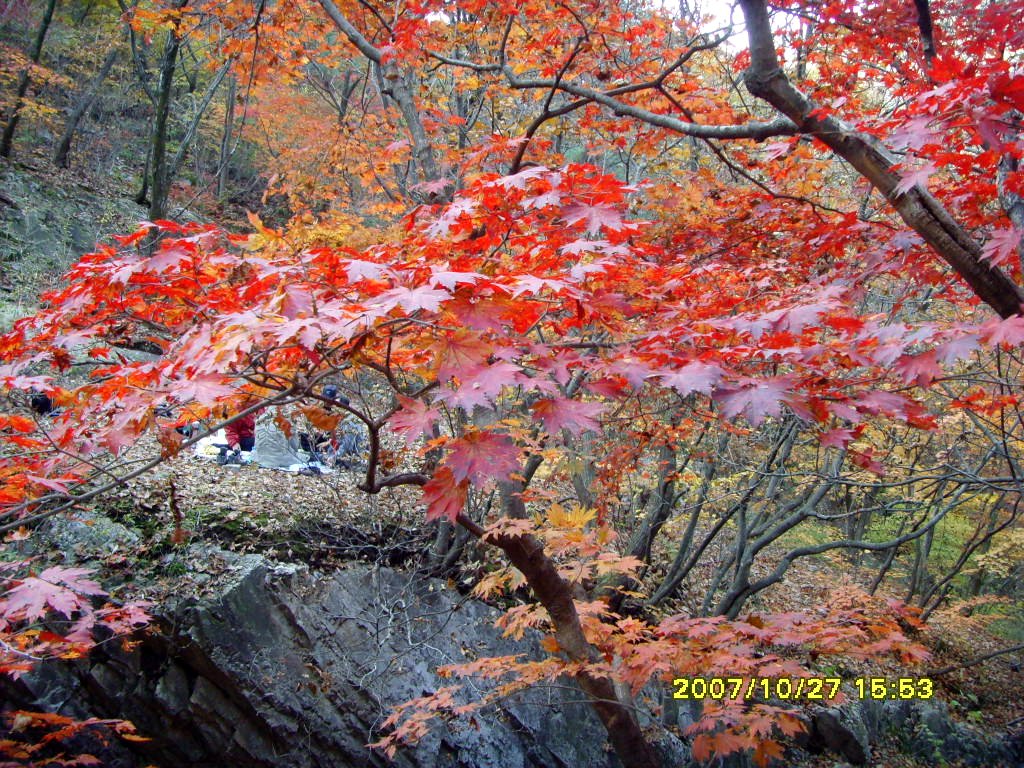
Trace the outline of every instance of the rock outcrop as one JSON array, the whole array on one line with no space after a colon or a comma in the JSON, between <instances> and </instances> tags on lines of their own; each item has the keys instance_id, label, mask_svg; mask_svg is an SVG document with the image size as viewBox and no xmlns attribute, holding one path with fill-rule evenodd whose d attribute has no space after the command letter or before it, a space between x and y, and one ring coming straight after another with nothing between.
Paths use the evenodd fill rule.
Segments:
<instances>
[{"instance_id":1,"label":"rock outcrop","mask_svg":"<svg viewBox=\"0 0 1024 768\"><path fill-rule=\"evenodd\" d=\"M301 565L276 563L261 555L232 553L207 544L196 544L176 554L176 562L193 564L175 583L191 585L172 598L162 597L158 622L129 652L116 642L100 643L89 658L74 663L48 662L15 683L0 677L0 703L75 716L131 719L149 743L102 747L101 761L110 768L150 765L184 768L399 766L406 768L559 768L620 765L607 747L604 730L577 688L567 684L536 688L514 695L466 719L445 721L414 746L400 750L392 762L365 745L381 737L381 725L394 706L452 683L437 676L436 667L491 656L534 653L535 643L505 639L493 626L497 611L414 574L355 562L347 569L324 574ZM1024 745L1018 740L991 741L951 719L942 702L851 702L809 713L808 733L799 744L804 750L837 754L854 766L872 761L872 747L883 740L920 760L962 761L964 765L1024 767ZM49 540L70 559L89 562L114 545L131 548L132 533L118 524L93 520L90 524L56 525ZM665 764L680 768L692 765L686 745L662 729ZM671 706L665 713L682 732L700 712ZM745 766L746 759L733 757L724 765ZM97 755L95 741L86 748Z\"/></svg>"},{"instance_id":2,"label":"rock outcrop","mask_svg":"<svg viewBox=\"0 0 1024 768\"><path fill-rule=\"evenodd\" d=\"M391 570L358 566L331 574L313 574L301 566L272 564L259 555L238 555L210 548L192 556L225 563L221 577L207 584L208 596L184 598L165 610L160 631L151 633L130 653L101 646L89 660L74 665L48 664L19 683L13 693L25 703L78 715L129 718L151 741L141 747L145 760L161 766L296 766L389 765L384 756L364 746L380 737L380 726L392 706L449 684L434 673L435 667L488 655L529 653L529 645L502 638L492 625L496 613L487 606L440 590L436 584ZM416 746L399 752L393 765L428 768L443 766L609 766L617 764L606 748L603 729L575 689L555 686L521 693L465 722L453 721L434 730Z\"/></svg>"}]
</instances>

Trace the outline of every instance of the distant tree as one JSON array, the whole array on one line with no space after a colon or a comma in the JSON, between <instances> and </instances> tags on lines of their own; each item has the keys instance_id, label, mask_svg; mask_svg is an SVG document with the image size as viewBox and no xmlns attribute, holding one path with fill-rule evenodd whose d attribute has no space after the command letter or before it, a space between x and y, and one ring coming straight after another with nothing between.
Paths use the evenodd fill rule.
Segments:
<instances>
[{"instance_id":1,"label":"distant tree","mask_svg":"<svg viewBox=\"0 0 1024 768\"><path fill-rule=\"evenodd\" d=\"M6 116L6 122L3 132L0 136L0 157L10 157L24 99L28 91L31 78L32 67L39 64L45 39L51 23L57 3L56 0L48 0L30 49L29 56L30 65L25 68L19 78L14 101Z\"/></svg>"}]
</instances>

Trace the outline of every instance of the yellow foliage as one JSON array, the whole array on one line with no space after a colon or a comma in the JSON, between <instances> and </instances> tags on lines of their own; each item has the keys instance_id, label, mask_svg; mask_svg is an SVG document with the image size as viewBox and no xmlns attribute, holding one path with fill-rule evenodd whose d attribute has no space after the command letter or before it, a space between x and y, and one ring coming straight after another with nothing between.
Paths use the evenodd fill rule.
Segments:
<instances>
[{"instance_id":1,"label":"yellow foliage","mask_svg":"<svg viewBox=\"0 0 1024 768\"><path fill-rule=\"evenodd\" d=\"M596 509L574 505L567 509L558 504L554 504L548 509L547 516L548 523L555 528L580 530L596 518Z\"/></svg>"}]
</instances>

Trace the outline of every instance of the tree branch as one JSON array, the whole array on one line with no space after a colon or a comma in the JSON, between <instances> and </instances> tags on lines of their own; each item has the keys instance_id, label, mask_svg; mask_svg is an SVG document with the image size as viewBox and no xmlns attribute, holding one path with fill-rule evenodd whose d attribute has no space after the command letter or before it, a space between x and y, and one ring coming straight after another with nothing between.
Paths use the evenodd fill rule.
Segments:
<instances>
[{"instance_id":1,"label":"tree branch","mask_svg":"<svg viewBox=\"0 0 1024 768\"><path fill-rule=\"evenodd\" d=\"M895 163L893 154L872 136L859 132L839 119L823 113L816 104L794 86L781 68L765 0L739 0L747 25L751 64L745 75L747 87L751 94L769 103L799 128L799 132L815 136L844 159L881 192L907 225L919 234L970 286L976 295L1004 318L1020 314L1024 293L1003 271L982 260L982 247L920 183L905 191L900 188L902 177L891 169Z\"/></svg>"}]
</instances>

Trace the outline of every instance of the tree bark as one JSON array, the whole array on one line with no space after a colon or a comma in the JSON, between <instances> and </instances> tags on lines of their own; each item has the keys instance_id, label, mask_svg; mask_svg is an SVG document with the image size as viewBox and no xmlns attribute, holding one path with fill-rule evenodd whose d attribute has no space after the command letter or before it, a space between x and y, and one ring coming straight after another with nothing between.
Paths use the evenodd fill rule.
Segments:
<instances>
[{"instance_id":1,"label":"tree bark","mask_svg":"<svg viewBox=\"0 0 1024 768\"><path fill-rule=\"evenodd\" d=\"M175 27L168 31L161 63L150 155L151 190L149 217L151 221L165 218L170 181L167 165L167 125L169 116L174 76L181 43L181 39ZM186 4L188 0L181 0L175 6L180 9Z\"/></svg>"},{"instance_id":2,"label":"tree bark","mask_svg":"<svg viewBox=\"0 0 1024 768\"><path fill-rule=\"evenodd\" d=\"M32 66L30 65L22 73L19 79L15 99L0 141L0 156L7 158L10 157L13 141L25 95L27 94ZM41 56L42 47L56 7L56 0L48 0L45 10L30 51L30 58L32 65L38 64Z\"/></svg>"},{"instance_id":3,"label":"tree bark","mask_svg":"<svg viewBox=\"0 0 1024 768\"><path fill-rule=\"evenodd\" d=\"M488 535L486 541L500 548L526 579L538 600L548 612L555 629L555 637L560 648L571 660L584 663L601 661L598 651L586 638L576 609L571 585L560 576L556 566L545 553L542 544L532 536ZM606 676L584 672L576 677L581 689L587 694L596 713L607 731L609 739L619 759L626 768L658 768L661 762L653 747L649 744L631 708L619 700L613 681ZM478 526L460 516L460 524L479 531Z\"/></svg>"},{"instance_id":4,"label":"tree bark","mask_svg":"<svg viewBox=\"0 0 1024 768\"><path fill-rule=\"evenodd\" d=\"M82 118L88 111L93 104L103 82L108 75L118 55L118 47L114 46L108 53L95 77L86 90L80 97L68 119L54 155L54 164L63 168L69 168L69 154L74 135Z\"/></svg>"},{"instance_id":5,"label":"tree bark","mask_svg":"<svg viewBox=\"0 0 1024 768\"><path fill-rule=\"evenodd\" d=\"M1002 271L983 260L981 246L921 184L904 191L898 189L902 179L892 168L895 163L893 155L877 140L850 127L837 118L816 113L818 106L794 86L780 66L765 0L739 0L747 25L751 63L745 75L747 87L751 94L767 102L788 118L804 133L819 139L846 161L879 190L906 223L924 239L970 286L976 295L1004 318L1020 314L1024 291Z\"/></svg>"},{"instance_id":6,"label":"tree bark","mask_svg":"<svg viewBox=\"0 0 1024 768\"><path fill-rule=\"evenodd\" d=\"M233 133L235 102L237 94L237 80L233 74L229 79L227 92L225 96L225 113L218 169L217 198L220 199L224 196L229 174L230 162L232 153L231 148L231 140Z\"/></svg>"}]
</instances>

